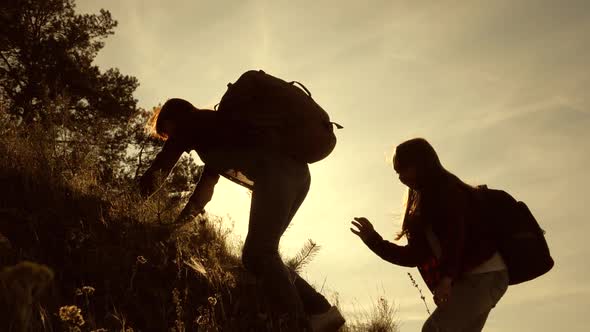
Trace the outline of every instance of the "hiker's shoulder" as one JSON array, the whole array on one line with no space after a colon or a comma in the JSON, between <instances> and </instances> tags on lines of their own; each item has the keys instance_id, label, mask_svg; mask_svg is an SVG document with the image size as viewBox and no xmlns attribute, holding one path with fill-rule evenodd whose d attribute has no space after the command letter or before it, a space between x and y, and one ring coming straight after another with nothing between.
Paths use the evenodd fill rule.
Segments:
<instances>
[{"instance_id":1,"label":"hiker's shoulder","mask_svg":"<svg viewBox=\"0 0 590 332\"><path fill-rule=\"evenodd\" d=\"M471 197L473 196L476 189L475 188L460 182L449 180L445 180L445 182L441 184L440 189L438 192L438 198L441 205L449 207L459 208L467 208L470 204Z\"/></svg>"}]
</instances>

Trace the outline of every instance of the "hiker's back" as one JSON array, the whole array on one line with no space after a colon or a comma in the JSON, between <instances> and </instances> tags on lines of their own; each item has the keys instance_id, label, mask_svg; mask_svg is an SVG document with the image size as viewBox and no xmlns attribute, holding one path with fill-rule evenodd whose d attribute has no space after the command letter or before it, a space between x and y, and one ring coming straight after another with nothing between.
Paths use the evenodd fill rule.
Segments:
<instances>
[{"instance_id":1,"label":"hiker's back","mask_svg":"<svg viewBox=\"0 0 590 332\"><path fill-rule=\"evenodd\" d=\"M303 90L294 84L298 82L288 82L260 71L251 70L242 74L236 82L228 85L228 89L220 101L218 110L233 121L241 123L245 128L244 132L248 135L256 136L258 143L268 148L288 154L299 160L312 163L323 159L332 152L336 144L336 138L328 115L312 98L308 90L302 84Z\"/></svg>"}]
</instances>

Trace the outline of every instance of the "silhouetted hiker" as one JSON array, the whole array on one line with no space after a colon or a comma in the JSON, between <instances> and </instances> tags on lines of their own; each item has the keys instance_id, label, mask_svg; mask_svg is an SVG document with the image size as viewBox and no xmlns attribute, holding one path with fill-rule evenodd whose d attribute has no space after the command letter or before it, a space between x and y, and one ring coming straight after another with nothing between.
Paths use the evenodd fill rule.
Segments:
<instances>
[{"instance_id":1,"label":"silhouetted hiker","mask_svg":"<svg viewBox=\"0 0 590 332\"><path fill-rule=\"evenodd\" d=\"M303 279L287 269L280 258L278 250L280 239L307 194L310 184L310 175L307 162L298 160L285 152L269 148L240 121L227 118L224 112L198 109L187 101L180 99L169 99L155 116L155 132L167 141L151 166L141 178L140 184L142 195L147 196L155 191L164 177L168 174L183 152L194 150L205 164L202 175L188 203L181 213L180 219L189 219L202 211L212 197L219 175L223 175L252 189L252 197L248 231L242 254L243 265L264 284L278 311L290 327L283 331L310 331L309 325L313 326L315 331L336 331L329 326L340 326L345 322L336 307L331 306L328 301Z\"/></svg>"},{"instance_id":2,"label":"silhouetted hiker","mask_svg":"<svg viewBox=\"0 0 590 332\"><path fill-rule=\"evenodd\" d=\"M443 167L433 147L425 139L417 138L406 141L397 146L393 160L393 166L401 182L409 187L402 228L396 240L406 236L408 245L401 246L384 240L374 229L371 223L365 217L354 218L352 232L360 237L366 245L380 257L396 265L418 268L429 289L433 292L437 307L424 324L422 331L449 331L464 332L481 331L490 312L507 290L509 278L503 258L500 254L492 236L481 222L474 201L478 189L465 183Z\"/></svg>"}]
</instances>

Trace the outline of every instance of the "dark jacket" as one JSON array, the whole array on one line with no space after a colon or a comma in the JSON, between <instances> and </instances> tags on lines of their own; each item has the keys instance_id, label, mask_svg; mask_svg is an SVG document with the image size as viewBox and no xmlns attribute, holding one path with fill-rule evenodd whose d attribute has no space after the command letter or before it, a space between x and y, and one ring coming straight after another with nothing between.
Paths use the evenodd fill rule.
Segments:
<instances>
[{"instance_id":1,"label":"dark jacket","mask_svg":"<svg viewBox=\"0 0 590 332\"><path fill-rule=\"evenodd\" d=\"M427 213L411 217L410 221L414 227L406 245L401 246L385 240L376 232L366 242L368 247L383 259L397 265L409 267L417 267L426 283L431 290L435 288L441 278L446 276L455 279L489 259L497 249L497 247L488 224L484 222L480 215L481 210L475 196L477 192L469 192L456 188L455 190L461 190L460 194L456 195L441 192L431 195L431 201L422 202L431 206L426 211L433 211L431 216ZM440 244L441 256L436 257L427 238L425 229L428 224L432 227L432 231Z\"/></svg>"},{"instance_id":2,"label":"dark jacket","mask_svg":"<svg viewBox=\"0 0 590 332\"><path fill-rule=\"evenodd\" d=\"M224 170L214 169L206 164L207 156L210 151L226 149L230 147L246 147L256 143L251 139L247 139L253 135L247 135L246 129L237 123L226 118L219 112L208 110L200 110L193 113L191 118L178 124L176 136L169 137L160 151L148 169L140 179L140 191L143 196L149 196L158 189L162 182L168 175L176 163L184 152L196 151L205 164L201 177L185 209L201 210L211 199L215 185L218 181L220 174L235 182L252 189L252 182L242 174L234 170Z\"/></svg>"}]
</instances>

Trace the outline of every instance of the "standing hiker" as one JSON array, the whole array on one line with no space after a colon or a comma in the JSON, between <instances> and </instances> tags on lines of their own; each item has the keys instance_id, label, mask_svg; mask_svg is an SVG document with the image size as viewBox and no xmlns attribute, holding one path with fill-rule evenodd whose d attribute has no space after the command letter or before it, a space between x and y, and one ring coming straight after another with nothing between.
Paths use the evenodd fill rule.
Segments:
<instances>
[{"instance_id":1,"label":"standing hiker","mask_svg":"<svg viewBox=\"0 0 590 332\"><path fill-rule=\"evenodd\" d=\"M278 250L280 239L306 196L311 182L308 163L321 159L331 152L335 144L335 140L327 145L329 150L311 153L313 160L305 160L289 137L283 137L296 123L288 121L289 128L285 127L277 113L257 115L249 114L248 110L258 106L263 112L266 105L248 105L253 99L244 98L245 92L241 91L243 81L238 80L228 92L231 98L223 97L219 111L197 109L185 99L169 99L155 116L154 127L156 134L166 140L165 145L141 180L141 190L144 197L154 192L158 186L157 180L166 177L183 152L195 150L205 165L200 179L189 201L179 216L179 220L189 220L201 212L210 200L220 175L224 176L251 189L252 193L248 232L242 252L242 265L263 283L277 310L288 328L283 331L334 331L345 322L338 310L304 280L287 269L280 258ZM251 71L244 74L248 85L253 80L262 84L268 80L277 83L277 79L262 72ZM288 86L280 89L299 89L281 80ZM331 126L328 122L330 133L333 137Z\"/></svg>"},{"instance_id":2,"label":"standing hiker","mask_svg":"<svg viewBox=\"0 0 590 332\"><path fill-rule=\"evenodd\" d=\"M447 331L468 332L481 331L490 312L507 290L509 279L504 261L498 250L490 231L481 220L473 200L477 189L467 184L444 168L432 146L425 139L417 138L406 141L397 146L393 160L393 168L399 175L399 180L409 188L402 228L396 240L406 236L408 245L401 246L384 240L374 229L371 223L365 217L354 218L352 232L360 237L367 246L383 259L397 265L418 268L428 287L433 293L437 307L423 325L422 332Z\"/></svg>"}]
</instances>

